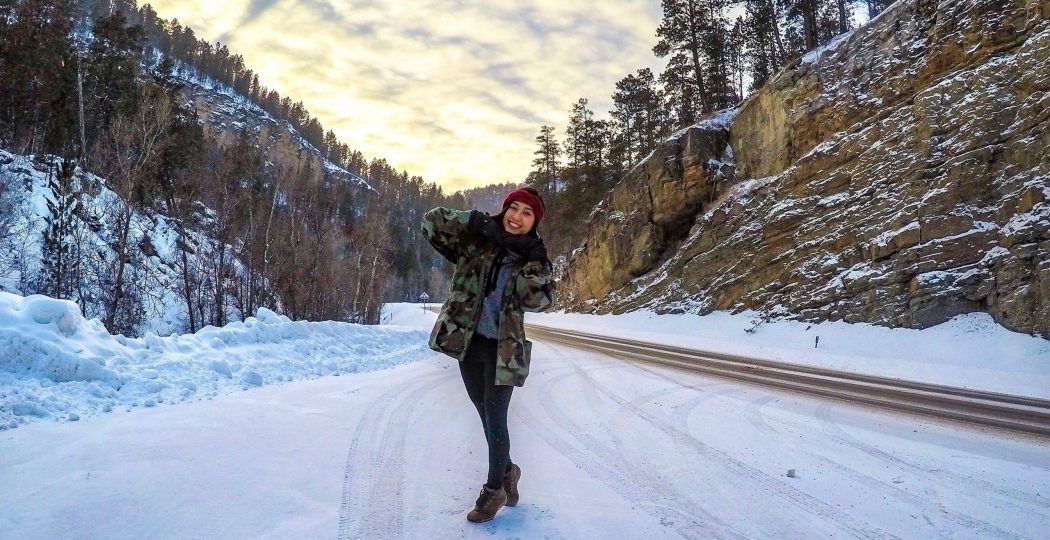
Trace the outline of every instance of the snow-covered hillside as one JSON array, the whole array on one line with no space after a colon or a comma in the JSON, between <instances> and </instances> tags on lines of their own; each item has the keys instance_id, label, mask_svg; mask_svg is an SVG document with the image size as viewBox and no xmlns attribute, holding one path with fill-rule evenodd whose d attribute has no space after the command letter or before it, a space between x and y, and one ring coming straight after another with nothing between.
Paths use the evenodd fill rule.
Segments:
<instances>
[{"instance_id":1,"label":"snow-covered hillside","mask_svg":"<svg viewBox=\"0 0 1050 540\"><path fill-rule=\"evenodd\" d=\"M813 323L771 318L752 312L737 313L717 312L702 316L691 314L657 314L647 309L619 315L597 315L570 313L541 313L528 315L527 322L536 325L721 353L725 353L842 371L1050 399L1050 341L1004 328L983 312L960 315L944 323L922 330L900 328L892 329L870 324L835 321Z\"/></svg>"},{"instance_id":2,"label":"snow-covered hillside","mask_svg":"<svg viewBox=\"0 0 1050 540\"><path fill-rule=\"evenodd\" d=\"M37 159L33 156L21 156L0 150L0 184L4 184L10 207L12 224L7 235L0 237L0 289L21 294L35 289L35 281L41 278L43 237L50 211L47 203L57 198L49 184L49 176L54 174L53 158ZM144 256L131 260L128 290L137 297L133 300L142 311L142 323L131 333L140 335L148 332L164 335L185 331L186 305L180 294L180 261L175 255L180 235L174 221L162 215L132 209L130 236ZM73 294L88 318L101 317L104 307L98 292L105 289L109 270L115 259L116 214L124 202L107 185L106 180L78 169L73 181L78 192L80 209L74 213L70 238L73 250L80 255L82 280L74 286ZM232 246L221 245L198 231L185 229L183 241L187 244L187 264L192 268L204 268L207 258L221 250L225 251L235 275L241 271ZM206 225L214 214L209 209L200 204L195 220ZM231 303L226 315L231 318L240 318Z\"/></svg>"},{"instance_id":3,"label":"snow-covered hillside","mask_svg":"<svg viewBox=\"0 0 1050 540\"><path fill-rule=\"evenodd\" d=\"M126 301L138 321L123 330L131 336L150 332L164 336L188 329L183 265L199 273L220 253L229 264L228 275L239 276L244 272L234 245L218 243L204 231L215 218L214 210L198 203L194 216L181 233L173 220L156 209L133 210L130 239L139 248L128 266ZM328 160L287 121L278 120L243 95L177 61L171 76L183 85L184 106L195 110L208 135L221 144L234 140L242 131L257 138L256 142L276 159L293 154L297 167L310 166L320 181L332 183L342 182L368 193L375 190L361 177ZM47 202L57 199L48 182L56 174L58 161L54 157L19 155L0 149L0 244L0 290L23 294L41 290L38 286L43 274L43 237L50 212ZM73 287L72 295L88 318L103 316L106 305L100 292L114 290L111 283L117 232L115 215L124 204L105 179L77 168L73 182L80 208L74 213L71 233L72 249L81 262L76 270L82 277ZM226 292L222 320L242 319L253 313L240 313L233 298ZM164 56L154 50L143 68L155 70ZM214 283L199 283L200 288L224 288ZM187 259L181 260L180 242L185 249ZM275 200L280 204L285 200L283 194ZM273 162L264 165L271 169L276 166ZM213 290L212 297L224 294Z\"/></svg>"}]
</instances>

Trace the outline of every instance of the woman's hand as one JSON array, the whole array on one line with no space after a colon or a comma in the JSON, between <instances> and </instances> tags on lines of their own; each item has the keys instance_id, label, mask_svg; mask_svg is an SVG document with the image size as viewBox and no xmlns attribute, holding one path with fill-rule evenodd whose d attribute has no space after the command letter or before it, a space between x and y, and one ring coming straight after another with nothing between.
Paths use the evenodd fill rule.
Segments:
<instances>
[{"instance_id":1,"label":"woman's hand","mask_svg":"<svg viewBox=\"0 0 1050 540\"><path fill-rule=\"evenodd\" d=\"M528 235L516 235L506 234L503 239L503 245L509 250L515 252L524 258L525 262L534 261L541 261L550 264L547 252L544 244L541 238Z\"/></svg>"},{"instance_id":2,"label":"woman's hand","mask_svg":"<svg viewBox=\"0 0 1050 540\"><path fill-rule=\"evenodd\" d=\"M504 241L504 231L502 225L490 216L483 212L475 210L471 214L468 224L468 228L477 235L487 240L491 243L497 246L502 246Z\"/></svg>"}]
</instances>

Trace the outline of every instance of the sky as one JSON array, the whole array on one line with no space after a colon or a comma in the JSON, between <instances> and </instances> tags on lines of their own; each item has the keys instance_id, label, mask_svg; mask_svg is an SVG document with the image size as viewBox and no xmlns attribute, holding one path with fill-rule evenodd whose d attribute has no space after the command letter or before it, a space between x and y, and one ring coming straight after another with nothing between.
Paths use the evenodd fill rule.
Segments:
<instances>
[{"instance_id":1,"label":"sky","mask_svg":"<svg viewBox=\"0 0 1050 540\"><path fill-rule=\"evenodd\" d=\"M540 126L553 125L562 139L572 103L584 96L599 116L607 115L616 81L646 66L658 74L665 63L651 53L661 13L659 0L412 0L150 0L159 15L192 27L199 38L222 42L244 57L247 66L259 74L261 83L305 104L308 110L345 143L372 158L384 157L395 167L443 186L448 191L497 183L522 181L530 169Z\"/></svg>"}]
</instances>

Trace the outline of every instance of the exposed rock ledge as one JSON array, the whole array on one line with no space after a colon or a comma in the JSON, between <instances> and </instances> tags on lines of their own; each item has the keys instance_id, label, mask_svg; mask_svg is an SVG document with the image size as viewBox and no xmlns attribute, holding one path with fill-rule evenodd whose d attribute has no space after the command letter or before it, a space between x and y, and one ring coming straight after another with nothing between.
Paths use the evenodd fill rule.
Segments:
<instances>
[{"instance_id":1,"label":"exposed rock ledge","mask_svg":"<svg viewBox=\"0 0 1050 540\"><path fill-rule=\"evenodd\" d=\"M589 232L563 275L561 302L568 309L606 313L649 307L659 312L753 310L816 320L864 321L894 326L925 327L965 312L986 311L1007 328L1050 336L1050 81L1050 0L946 0L939 2L902 0L867 26L792 65L739 107L675 134L617 185L591 215Z\"/></svg>"}]
</instances>

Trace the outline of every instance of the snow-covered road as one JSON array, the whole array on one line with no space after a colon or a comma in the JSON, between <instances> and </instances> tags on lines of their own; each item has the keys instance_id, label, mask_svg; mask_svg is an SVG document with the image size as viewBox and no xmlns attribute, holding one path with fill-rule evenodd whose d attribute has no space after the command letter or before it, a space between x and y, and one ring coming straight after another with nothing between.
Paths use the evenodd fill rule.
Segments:
<instances>
[{"instance_id":1,"label":"snow-covered road","mask_svg":"<svg viewBox=\"0 0 1050 540\"><path fill-rule=\"evenodd\" d=\"M512 457L522 466L521 503L480 527L464 520L484 477L484 443L478 418L467 399L452 360L439 355L387 370L272 385L192 403L114 413L75 423L37 422L0 433L0 538L572 538L1043 538L1050 527L1050 447L1044 442L873 411L856 406L727 382L667 368L633 364L559 345L537 344L532 375L524 388L516 390L511 409Z\"/></svg>"}]
</instances>

